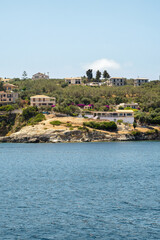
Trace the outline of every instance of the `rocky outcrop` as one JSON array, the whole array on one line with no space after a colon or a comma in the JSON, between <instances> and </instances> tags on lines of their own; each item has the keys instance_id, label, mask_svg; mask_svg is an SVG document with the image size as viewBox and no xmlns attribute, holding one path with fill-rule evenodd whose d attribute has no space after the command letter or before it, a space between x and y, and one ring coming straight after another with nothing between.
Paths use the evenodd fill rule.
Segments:
<instances>
[{"instance_id":1,"label":"rocky outcrop","mask_svg":"<svg viewBox=\"0 0 160 240\"><path fill-rule=\"evenodd\" d=\"M156 133L149 134L145 133L141 133L137 135L133 135L128 133L126 134L113 133L113 132L110 133L102 131L94 130L90 131L78 130L51 130L51 129L38 132L30 127L22 129L19 132L11 134L10 136L0 137L0 142L4 142L25 143L50 143L71 142L89 142L100 141L98 142L105 141L126 141L147 140L160 140L160 134L155 132Z\"/></svg>"}]
</instances>

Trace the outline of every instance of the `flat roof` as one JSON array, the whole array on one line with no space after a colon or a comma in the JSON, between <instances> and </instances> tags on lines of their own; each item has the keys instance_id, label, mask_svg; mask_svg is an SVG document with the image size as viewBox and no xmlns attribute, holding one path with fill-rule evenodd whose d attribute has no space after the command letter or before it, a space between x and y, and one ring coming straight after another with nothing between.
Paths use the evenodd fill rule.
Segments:
<instances>
[{"instance_id":1,"label":"flat roof","mask_svg":"<svg viewBox=\"0 0 160 240\"><path fill-rule=\"evenodd\" d=\"M36 95L34 96L29 97L32 98L54 98L56 97L51 97L44 95Z\"/></svg>"},{"instance_id":2,"label":"flat roof","mask_svg":"<svg viewBox=\"0 0 160 240\"><path fill-rule=\"evenodd\" d=\"M76 79L81 80L83 78L79 77L73 77L69 78L65 78L65 80L72 80Z\"/></svg>"}]
</instances>

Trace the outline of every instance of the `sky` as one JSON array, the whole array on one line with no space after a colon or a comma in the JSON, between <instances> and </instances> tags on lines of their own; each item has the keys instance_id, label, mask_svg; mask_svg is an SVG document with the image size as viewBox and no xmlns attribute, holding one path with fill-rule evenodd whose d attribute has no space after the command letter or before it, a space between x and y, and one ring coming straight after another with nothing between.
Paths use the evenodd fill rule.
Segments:
<instances>
[{"instance_id":1,"label":"sky","mask_svg":"<svg viewBox=\"0 0 160 240\"><path fill-rule=\"evenodd\" d=\"M145 77L151 80L159 79L160 71L160 13L159 15L160 4L160 0L60 0L0 0L0 77L22 77L23 71L26 71L29 77L38 72L47 73L48 71L51 78L58 78L84 76L87 69L91 68L94 72L99 69L102 73L105 68L112 77L125 77L130 78Z\"/></svg>"}]
</instances>

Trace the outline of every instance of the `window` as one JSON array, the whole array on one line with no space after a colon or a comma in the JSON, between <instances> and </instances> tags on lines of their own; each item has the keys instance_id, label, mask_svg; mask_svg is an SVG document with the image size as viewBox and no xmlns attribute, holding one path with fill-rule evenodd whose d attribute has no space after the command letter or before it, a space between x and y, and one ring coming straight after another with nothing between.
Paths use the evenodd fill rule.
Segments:
<instances>
[{"instance_id":1,"label":"window","mask_svg":"<svg viewBox=\"0 0 160 240\"><path fill-rule=\"evenodd\" d=\"M43 98L43 102L45 102L45 98Z\"/></svg>"},{"instance_id":2,"label":"window","mask_svg":"<svg viewBox=\"0 0 160 240\"><path fill-rule=\"evenodd\" d=\"M46 103L42 103L42 105L46 105Z\"/></svg>"},{"instance_id":3,"label":"window","mask_svg":"<svg viewBox=\"0 0 160 240\"><path fill-rule=\"evenodd\" d=\"M33 98L33 102L35 102L35 98Z\"/></svg>"}]
</instances>

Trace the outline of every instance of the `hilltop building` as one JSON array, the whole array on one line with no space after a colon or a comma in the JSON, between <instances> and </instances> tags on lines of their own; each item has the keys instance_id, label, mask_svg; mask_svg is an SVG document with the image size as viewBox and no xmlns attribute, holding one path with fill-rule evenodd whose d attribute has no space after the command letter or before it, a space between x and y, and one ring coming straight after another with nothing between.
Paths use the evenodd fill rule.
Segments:
<instances>
[{"instance_id":1,"label":"hilltop building","mask_svg":"<svg viewBox=\"0 0 160 240\"><path fill-rule=\"evenodd\" d=\"M45 74L39 72L35 74L32 76L33 81L34 80L43 79L49 79L49 76Z\"/></svg>"},{"instance_id":2,"label":"hilltop building","mask_svg":"<svg viewBox=\"0 0 160 240\"><path fill-rule=\"evenodd\" d=\"M115 77L111 77L113 78L108 79L106 83L107 83L108 86L124 86L125 84L125 78Z\"/></svg>"},{"instance_id":3,"label":"hilltop building","mask_svg":"<svg viewBox=\"0 0 160 240\"><path fill-rule=\"evenodd\" d=\"M149 79L145 78L136 78L138 79L134 79L134 86L140 86L145 83L148 83Z\"/></svg>"},{"instance_id":4,"label":"hilltop building","mask_svg":"<svg viewBox=\"0 0 160 240\"><path fill-rule=\"evenodd\" d=\"M82 82L82 78L80 77L74 77L76 78L73 77L71 78L65 78L65 82L69 84L81 84Z\"/></svg>"},{"instance_id":5,"label":"hilltop building","mask_svg":"<svg viewBox=\"0 0 160 240\"><path fill-rule=\"evenodd\" d=\"M42 106L51 106L56 104L56 100L55 97L50 97L43 95L38 95L30 97L30 105L33 106L41 107Z\"/></svg>"}]
</instances>

